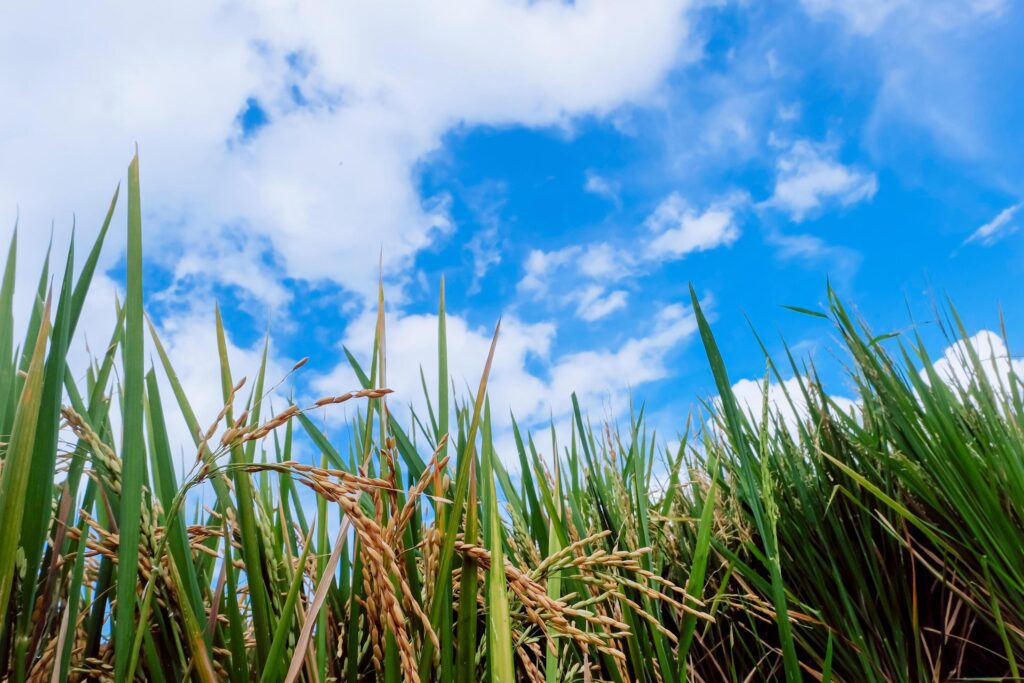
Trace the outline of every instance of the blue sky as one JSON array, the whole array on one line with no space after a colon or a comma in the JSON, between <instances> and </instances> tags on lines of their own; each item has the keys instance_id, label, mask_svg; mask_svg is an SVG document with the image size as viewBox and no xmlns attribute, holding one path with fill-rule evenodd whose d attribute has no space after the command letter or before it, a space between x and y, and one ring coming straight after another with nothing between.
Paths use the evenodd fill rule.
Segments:
<instances>
[{"instance_id":1,"label":"blue sky","mask_svg":"<svg viewBox=\"0 0 1024 683\"><path fill-rule=\"evenodd\" d=\"M935 341L932 304L950 295L971 331L996 328L1001 306L1011 342L1024 334L1024 304L1019 294L1024 265L1024 52L1020 48L1024 7L1008 0L805 0L801 3L711 2L452 2L442 14L412 3L369 8L313 3L297 8L186 3L180 18L159 17L144 9L66 15L47 25L32 9L3 9L0 87L17 104L0 112L0 211L29 231L26 262L40 256L52 220L58 243L68 235L73 210L81 227L95 225L136 141L141 149L146 230L148 301L191 387L212 417L217 403L204 353L215 298L223 305L238 365L252 365L269 324L275 370L283 373L297 357L312 357L295 390L338 394L355 386L339 350L369 351L377 268L382 264L389 303L390 379L400 402L418 402L419 364L431 375L439 280L446 276L457 385L475 384L490 330L500 315L505 322L494 386L502 404L531 424L563 419L575 389L594 415L622 416L630 394L651 404L659 427L671 433L712 386L687 305L690 282L706 303L734 380L761 377L764 367L750 324L779 352L782 338L813 359L840 394L845 392L829 327L781 306L819 306L828 281L881 332L905 330L913 317ZM122 238L114 238L102 297L119 288ZM105 335L109 304L96 301L93 337Z\"/></svg>"}]
</instances>

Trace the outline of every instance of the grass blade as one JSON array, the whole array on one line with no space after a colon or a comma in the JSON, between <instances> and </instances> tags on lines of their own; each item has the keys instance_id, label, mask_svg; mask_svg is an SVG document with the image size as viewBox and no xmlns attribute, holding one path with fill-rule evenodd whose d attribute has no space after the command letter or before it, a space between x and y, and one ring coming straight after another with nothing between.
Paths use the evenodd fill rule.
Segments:
<instances>
[{"instance_id":1,"label":"grass blade","mask_svg":"<svg viewBox=\"0 0 1024 683\"><path fill-rule=\"evenodd\" d=\"M126 677L135 628L135 617L142 490L144 484L145 442L143 433L144 363L141 204L139 182L139 161L137 153L129 166L128 191L127 291L125 304L124 383L124 422L121 452L122 464L122 492L118 517L120 538L116 590L117 600L114 624L115 670L117 677L123 681Z\"/></svg>"},{"instance_id":2,"label":"grass blade","mask_svg":"<svg viewBox=\"0 0 1024 683\"><path fill-rule=\"evenodd\" d=\"M499 512L492 460L494 456L490 438L489 409L484 420L483 481L486 491L485 504L487 511L488 532L486 539L491 558L487 584L487 624L488 662L491 683L514 683L513 651L508 593L505 576L504 545L504 529Z\"/></svg>"},{"instance_id":3,"label":"grass blade","mask_svg":"<svg viewBox=\"0 0 1024 683\"><path fill-rule=\"evenodd\" d=\"M305 539L302 551L283 607L274 634L267 660L267 664L260 679L261 683L270 683L278 679L278 673L292 626L299 593L304 581L306 562L312 543L313 528L311 527Z\"/></svg>"},{"instance_id":4,"label":"grass blade","mask_svg":"<svg viewBox=\"0 0 1024 683\"><path fill-rule=\"evenodd\" d=\"M26 507L26 494L38 421L43 379L43 362L49 328L50 301L48 297L44 307L33 352L15 414L13 427L0 480L0 615L6 614L13 584L13 576L23 518Z\"/></svg>"}]
</instances>

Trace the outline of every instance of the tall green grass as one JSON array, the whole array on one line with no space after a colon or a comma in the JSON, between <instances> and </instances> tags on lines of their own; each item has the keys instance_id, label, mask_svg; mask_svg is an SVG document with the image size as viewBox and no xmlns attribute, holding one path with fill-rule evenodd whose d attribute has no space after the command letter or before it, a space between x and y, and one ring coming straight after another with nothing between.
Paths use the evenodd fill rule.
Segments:
<instances>
[{"instance_id":1,"label":"tall green grass","mask_svg":"<svg viewBox=\"0 0 1024 683\"><path fill-rule=\"evenodd\" d=\"M830 325L843 344L859 401L855 411L831 398L812 371L789 353L781 366L766 358L766 382L798 377L786 398L801 418L790 422L767 400L752 413L734 397L725 362L695 296L692 303L718 396L688 418L685 438L669 451L648 426L642 408L619 424L594 424L572 396L572 431L531 433L514 424L515 452L497 452L487 390L499 328L472 395L455 395L448 378L443 284L439 312L437 378L422 377L427 410L404 425L388 411L386 321L381 304L369 368L347 355L359 384L306 405L267 406L266 358L247 384L229 367L225 332L218 313L216 324L224 406L219 415L196 415L153 325L145 321L139 167L137 157L128 169L127 292L106 346L87 367L71 367L67 358L118 198L114 200L83 266L75 268L73 244L51 290L48 257L35 292L15 294L16 234L10 244L0 291L0 666L6 680L212 680L663 681L894 681L1001 680L1018 677L1024 650L1024 413L1020 377L1000 375L966 344L967 380L951 383L936 372L920 337L878 338L829 291L827 310L802 312ZM320 430L306 411L345 402L358 405L348 436L339 442ZM195 466L183 476L172 460L167 424L180 415L194 436ZM31 318L15 336L14 296L32 296ZM951 306L942 322L951 341L968 337ZM298 439L307 439L318 454L310 464L295 460ZM209 507L196 507L198 487L211 491Z\"/></svg>"}]
</instances>

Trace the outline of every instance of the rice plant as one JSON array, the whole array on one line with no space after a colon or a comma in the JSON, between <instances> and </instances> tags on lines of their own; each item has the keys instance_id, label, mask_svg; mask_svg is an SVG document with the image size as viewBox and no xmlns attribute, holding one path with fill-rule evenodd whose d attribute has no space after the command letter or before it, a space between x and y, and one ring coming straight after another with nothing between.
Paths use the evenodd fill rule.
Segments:
<instances>
[{"instance_id":1,"label":"rice plant","mask_svg":"<svg viewBox=\"0 0 1024 683\"><path fill-rule=\"evenodd\" d=\"M847 354L850 381L859 389L856 410L831 398L811 367L789 354L783 367L766 358L766 382L796 376L798 390L785 396L798 419L790 422L768 400L752 415L734 397L726 367L696 297L691 301L719 395L679 420L687 434L671 451L648 426L642 408L619 424L593 423L572 395L571 433L515 431L515 451L496 453L487 379L501 329L496 331L474 392L456 396L449 384L443 286L438 314L438 378L425 394L427 411L405 423L390 413L383 290L369 368L347 355L359 384L323 398L270 409L266 358L250 384L230 368L224 325L216 319L224 408L216 415L196 415L144 306L140 183L137 157L128 169L126 296L103 352L85 368L68 366L68 352L118 200L117 194L84 264L76 268L72 244L54 291L44 263L27 328L15 339L13 312L17 236L12 237L0 290L0 609L0 671L6 680L457 681L920 681L1017 679L1024 650L1024 417L1021 378L963 344L967 373L957 382L938 374L921 339L877 337L830 292L827 311L803 311L832 325ZM194 465L184 474L174 464L167 423L178 412L193 435ZM346 402L357 416L341 441L319 429L311 411ZM951 306L945 322L950 339L968 339ZM308 463L297 456L301 438L319 455ZM200 487L213 495L207 507L196 506Z\"/></svg>"}]
</instances>

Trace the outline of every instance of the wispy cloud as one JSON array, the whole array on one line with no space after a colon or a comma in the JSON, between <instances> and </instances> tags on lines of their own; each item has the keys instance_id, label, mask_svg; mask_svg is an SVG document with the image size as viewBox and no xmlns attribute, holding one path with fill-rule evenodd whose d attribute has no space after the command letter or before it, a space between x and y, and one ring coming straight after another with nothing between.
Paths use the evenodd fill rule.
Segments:
<instances>
[{"instance_id":1,"label":"wispy cloud","mask_svg":"<svg viewBox=\"0 0 1024 683\"><path fill-rule=\"evenodd\" d=\"M627 250L602 241L583 245L571 245L555 251L532 250L524 264L524 274L518 285L519 291L534 299L546 298L557 303L574 306L577 317L590 322L601 319L626 305L629 293L624 290L608 291L613 284L630 276L636 263L634 254Z\"/></svg>"},{"instance_id":2,"label":"wispy cloud","mask_svg":"<svg viewBox=\"0 0 1024 683\"><path fill-rule=\"evenodd\" d=\"M963 243L964 245L977 243L983 246L991 246L1016 231L1020 226L1014 222L1015 216L1024 204L1023 202L1010 206L1003 210L991 221L981 226L970 235Z\"/></svg>"},{"instance_id":3,"label":"wispy cloud","mask_svg":"<svg viewBox=\"0 0 1024 683\"><path fill-rule=\"evenodd\" d=\"M1008 148L1007 126L1014 127L1020 109L1012 103L1015 90L998 85L1019 68L1014 59L1006 57L1016 51L1019 28L1002 21L1013 16L1020 5L1009 0L802 0L802 6L813 19L834 25L844 39L856 36L840 54L845 66L878 85L871 114L862 130L862 145L877 157L892 161L897 168L910 158L939 151L954 158L991 163ZM921 133L928 138L927 148L922 146ZM1015 172L1019 178L1019 165L1014 164Z\"/></svg>"},{"instance_id":4,"label":"wispy cloud","mask_svg":"<svg viewBox=\"0 0 1024 683\"><path fill-rule=\"evenodd\" d=\"M605 198L612 202L617 206L621 205L620 195L621 187L619 182L598 174L590 169L586 174L586 180L584 184L584 190L588 192Z\"/></svg>"},{"instance_id":5,"label":"wispy cloud","mask_svg":"<svg viewBox=\"0 0 1024 683\"><path fill-rule=\"evenodd\" d=\"M468 293L473 294L480 291L481 282L491 268L501 263L502 255L497 227L491 226L479 230L469 241L466 245L466 249L470 252L473 262L473 276Z\"/></svg>"},{"instance_id":6,"label":"wispy cloud","mask_svg":"<svg viewBox=\"0 0 1024 683\"><path fill-rule=\"evenodd\" d=\"M814 17L832 16L838 17L848 25L851 31L862 34L874 34L898 16L908 22L943 27L962 23L974 17L1001 14L1008 4L1005 0L802 0L803 7Z\"/></svg>"},{"instance_id":7,"label":"wispy cloud","mask_svg":"<svg viewBox=\"0 0 1024 683\"><path fill-rule=\"evenodd\" d=\"M480 291L482 281L489 271L500 264L502 260L502 212L507 201L508 188L505 182L489 181L467 191L466 200L474 216L477 227L476 231L464 246L472 258L472 279L468 293L475 294Z\"/></svg>"},{"instance_id":8,"label":"wispy cloud","mask_svg":"<svg viewBox=\"0 0 1024 683\"><path fill-rule=\"evenodd\" d=\"M776 179L773 194L761 206L776 208L787 213L794 221L799 222L829 204L847 206L872 198L878 190L877 176L859 167L845 165L836 159L837 151L834 145L803 140L797 140L779 158L776 164Z\"/></svg>"},{"instance_id":9,"label":"wispy cloud","mask_svg":"<svg viewBox=\"0 0 1024 683\"><path fill-rule=\"evenodd\" d=\"M600 319L626 306L628 299L628 292L620 289L608 291L601 285L593 284L579 291L577 302L576 313L581 319L590 322Z\"/></svg>"},{"instance_id":10,"label":"wispy cloud","mask_svg":"<svg viewBox=\"0 0 1024 683\"><path fill-rule=\"evenodd\" d=\"M802 233L790 234L775 230L769 230L765 236L766 242L775 247L778 257L784 260L792 260L810 264L823 264L830 276L841 283L848 283L857 271L860 265L862 257L858 251L839 245L831 244L816 235Z\"/></svg>"},{"instance_id":11,"label":"wispy cloud","mask_svg":"<svg viewBox=\"0 0 1024 683\"><path fill-rule=\"evenodd\" d=\"M750 203L747 193L733 192L707 206L703 211L697 209L675 191L664 198L633 233L633 239L616 242L603 241L572 245L553 251L533 250L524 262L524 274L519 283L519 291L536 299L549 296L551 292L560 290L555 283L568 293L553 297L558 303L575 305L577 317L590 322L601 319L624 307L628 298L628 292L615 284L653 271L665 263L679 260L693 253L731 246L741 235L737 213Z\"/></svg>"},{"instance_id":12,"label":"wispy cloud","mask_svg":"<svg viewBox=\"0 0 1024 683\"><path fill-rule=\"evenodd\" d=\"M873 33L879 29L892 14L909 5L913 4L912 0L803 0L802 4L809 14L816 17L822 17L830 15L840 18L847 23L853 32L868 34Z\"/></svg>"}]
</instances>

